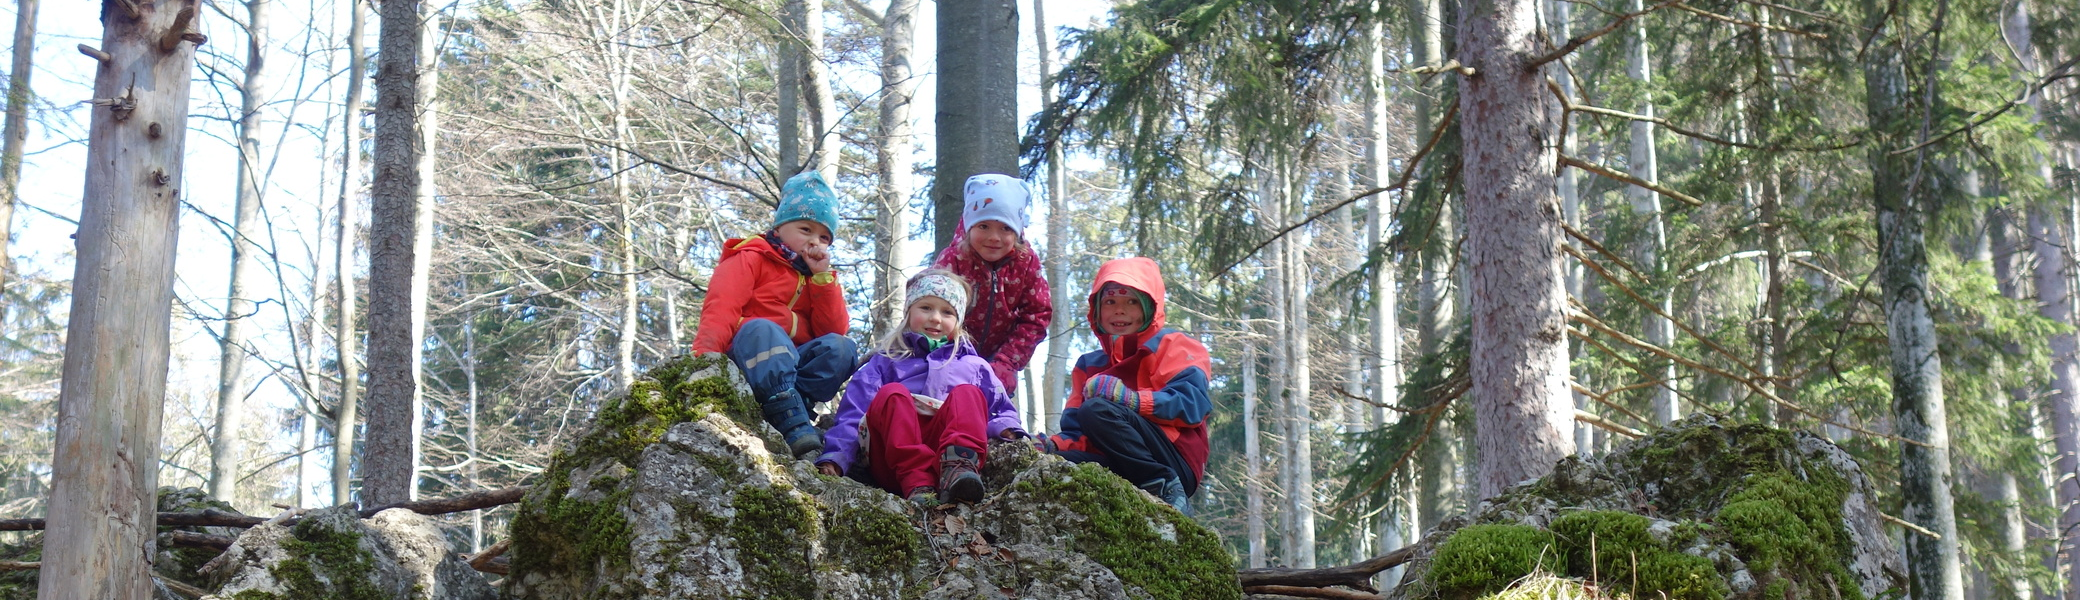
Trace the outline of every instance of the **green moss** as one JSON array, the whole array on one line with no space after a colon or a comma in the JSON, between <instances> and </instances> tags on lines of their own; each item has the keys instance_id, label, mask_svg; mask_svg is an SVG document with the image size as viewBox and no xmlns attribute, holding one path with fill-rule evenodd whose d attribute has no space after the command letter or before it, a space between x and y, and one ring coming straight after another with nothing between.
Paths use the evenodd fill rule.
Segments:
<instances>
[{"instance_id":1,"label":"green moss","mask_svg":"<svg viewBox=\"0 0 2080 600\"><path fill-rule=\"evenodd\" d=\"M1232 557L1216 534L1167 506L1150 501L1138 490L1100 465L1078 465L1067 480L1023 481L1013 489L1062 502L1087 519L1089 534L1077 536L1074 548L1114 572L1126 584L1139 587L1156 599L1240 598L1241 594ZM1164 540L1158 524L1167 524L1175 531L1175 542Z\"/></svg>"},{"instance_id":2,"label":"green moss","mask_svg":"<svg viewBox=\"0 0 2080 600\"><path fill-rule=\"evenodd\" d=\"M1650 521L1646 517L1629 513L1604 511L1581 511L1567 514L1553 521L1550 526L1566 559L1566 575L1592 579L1605 589L1628 591L1635 597L1642 597L1640 591L1660 592L1671 600L1720 600L1730 592L1709 560L1677 551L1648 532Z\"/></svg>"},{"instance_id":3,"label":"green moss","mask_svg":"<svg viewBox=\"0 0 2080 600\"><path fill-rule=\"evenodd\" d=\"M619 481L611 477L594 478L590 490L609 489L600 501L587 501L570 498L569 468L563 466L553 462L541 504L531 503L515 514L510 528L513 544L512 573L537 572L567 572L594 568L603 563L610 567L623 568L629 564L633 529L619 509L631 491L610 487Z\"/></svg>"},{"instance_id":4,"label":"green moss","mask_svg":"<svg viewBox=\"0 0 2080 600\"><path fill-rule=\"evenodd\" d=\"M849 571L886 574L904 571L913 563L926 546L920 534L905 516L869 509L847 508L832 518L830 550Z\"/></svg>"},{"instance_id":5,"label":"green moss","mask_svg":"<svg viewBox=\"0 0 2080 600\"><path fill-rule=\"evenodd\" d=\"M778 490L748 486L737 491L732 503L736 513L730 523L730 532L736 546L738 563L744 567L750 587L760 598L807 599L817 596L815 583L811 576L808 540L817 537L818 516L814 508L783 489Z\"/></svg>"},{"instance_id":6,"label":"green moss","mask_svg":"<svg viewBox=\"0 0 2080 600\"><path fill-rule=\"evenodd\" d=\"M291 536L281 541L281 547L292 557L270 566L269 571L287 590L290 597L318 600L384 600L390 597L373 585L374 561L360 545L363 536L357 531L336 529L318 519L309 518L299 521L291 530Z\"/></svg>"},{"instance_id":7,"label":"green moss","mask_svg":"<svg viewBox=\"0 0 2080 600\"><path fill-rule=\"evenodd\" d=\"M1864 597L1857 585L1826 585L1823 581L1854 582L1843 561L1851 547L1842 525L1841 505L1848 491L1847 483L1825 470L1809 469L1810 481L1785 472L1755 476L1720 509L1715 521L1761 583L1775 590L1780 582L1790 587L1783 592L1802 598L1838 598L1860 600Z\"/></svg>"},{"instance_id":8,"label":"green moss","mask_svg":"<svg viewBox=\"0 0 2080 600\"><path fill-rule=\"evenodd\" d=\"M38 596L39 571L33 570L21 570L19 571L0 571L0 600L35 600ZM40 533L29 537L20 544L0 546L0 560L24 562L36 562L41 560L43 538Z\"/></svg>"},{"instance_id":9,"label":"green moss","mask_svg":"<svg viewBox=\"0 0 2080 600\"><path fill-rule=\"evenodd\" d=\"M231 596L231 600L280 600L278 595L268 593L255 590L243 590Z\"/></svg>"},{"instance_id":10,"label":"green moss","mask_svg":"<svg viewBox=\"0 0 2080 600\"><path fill-rule=\"evenodd\" d=\"M1469 599L1503 590L1511 583L1536 572L1558 570L1568 562L1552 532L1530 526L1492 524L1463 527L1441 544L1433 556L1425 580L1445 599Z\"/></svg>"},{"instance_id":11,"label":"green moss","mask_svg":"<svg viewBox=\"0 0 2080 600\"><path fill-rule=\"evenodd\" d=\"M762 421L755 403L739 392L725 374L689 381L683 380L687 375L725 363L726 359L688 356L677 359L652 370L642 379L632 384L627 394L604 402L596 412L593 426L578 443L574 455L580 457L613 457L632 468L642 449L660 440L671 425L703 419L712 412L720 412L744 426L755 429Z\"/></svg>"}]
</instances>

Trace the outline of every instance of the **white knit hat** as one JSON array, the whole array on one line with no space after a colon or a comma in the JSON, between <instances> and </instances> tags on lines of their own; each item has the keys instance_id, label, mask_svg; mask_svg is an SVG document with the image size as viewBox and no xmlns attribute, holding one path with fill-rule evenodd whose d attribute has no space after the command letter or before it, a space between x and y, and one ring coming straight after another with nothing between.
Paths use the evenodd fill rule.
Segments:
<instances>
[{"instance_id":1,"label":"white knit hat","mask_svg":"<svg viewBox=\"0 0 2080 600\"><path fill-rule=\"evenodd\" d=\"M962 215L962 230L986 221L998 221L1014 229L1022 235L1027 225L1027 208L1031 194L1024 181L1010 176L999 174L981 174L969 178L964 185L964 203Z\"/></svg>"}]
</instances>

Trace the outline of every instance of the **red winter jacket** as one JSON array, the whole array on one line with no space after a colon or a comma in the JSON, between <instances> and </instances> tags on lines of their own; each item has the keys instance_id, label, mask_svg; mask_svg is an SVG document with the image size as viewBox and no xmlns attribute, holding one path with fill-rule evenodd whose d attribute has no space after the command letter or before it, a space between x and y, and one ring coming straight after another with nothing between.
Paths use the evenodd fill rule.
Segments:
<instances>
[{"instance_id":1,"label":"red winter jacket","mask_svg":"<svg viewBox=\"0 0 2080 600\"><path fill-rule=\"evenodd\" d=\"M694 353L727 352L742 322L752 319L767 319L784 327L797 346L827 333L847 334L850 322L842 289L831 270L811 276L802 275L762 237L727 240L722 255L710 278L705 299L701 307L699 326L691 348Z\"/></svg>"},{"instance_id":2,"label":"red winter jacket","mask_svg":"<svg viewBox=\"0 0 2080 600\"><path fill-rule=\"evenodd\" d=\"M1118 378L1135 393L1133 410L1159 426L1193 470L1197 481L1202 481L1210 446L1204 420L1212 408L1209 389L1210 356L1203 344L1182 331L1165 328L1165 287L1155 262L1145 257L1113 260L1100 267L1090 288L1088 320L1102 347L1079 358L1072 373L1072 383L1055 442L1060 449L1092 452L1078 425L1085 383L1093 376L1106 373ZM1096 309L1100 290L1108 283L1117 283L1146 293L1154 306L1148 327L1137 333L1112 337L1102 332Z\"/></svg>"},{"instance_id":3,"label":"red winter jacket","mask_svg":"<svg viewBox=\"0 0 2080 600\"><path fill-rule=\"evenodd\" d=\"M1026 368L1037 346L1046 336L1053 310L1049 285L1042 274L1042 263L1030 246L1022 239L1010 255L993 263L986 262L966 246L965 231L957 234L952 244L939 255L933 266L949 269L967 279L973 289L963 328L974 341L978 352L989 362L1008 393L1014 393L1019 383L1017 373Z\"/></svg>"}]
</instances>

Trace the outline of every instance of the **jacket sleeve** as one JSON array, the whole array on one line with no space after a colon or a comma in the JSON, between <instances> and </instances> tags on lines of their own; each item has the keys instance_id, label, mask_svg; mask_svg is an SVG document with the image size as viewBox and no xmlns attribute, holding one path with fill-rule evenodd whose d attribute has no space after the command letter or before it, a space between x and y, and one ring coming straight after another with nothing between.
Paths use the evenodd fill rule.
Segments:
<instances>
[{"instance_id":1,"label":"jacket sleeve","mask_svg":"<svg viewBox=\"0 0 2080 600\"><path fill-rule=\"evenodd\" d=\"M1098 350L1079 358L1072 372L1068 398L1060 418L1059 432L1052 436L1059 450L1088 451L1088 446L1080 429L1080 407L1084 400L1083 389L1086 383L1096 372L1090 365L1095 364L1102 365L1105 360L1103 350Z\"/></svg>"},{"instance_id":2,"label":"jacket sleeve","mask_svg":"<svg viewBox=\"0 0 2080 600\"><path fill-rule=\"evenodd\" d=\"M816 461L836 463L841 473L848 471L859 454L859 428L863 425L864 417L880 388L886 383L888 369L891 359L877 353L865 366L856 371L846 386L842 399L834 416L834 424L825 434L824 451Z\"/></svg>"},{"instance_id":3,"label":"jacket sleeve","mask_svg":"<svg viewBox=\"0 0 2080 600\"><path fill-rule=\"evenodd\" d=\"M1053 311L1049 283L1044 279L1040 259L1027 248L1025 261L1020 264L1022 280L1029 283L1010 307L1014 320L1007 339L990 359L992 363L1001 365L1010 371L1020 371L1027 367L1039 343L1046 338Z\"/></svg>"},{"instance_id":4,"label":"jacket sleeve","mask_svg":"<svg viewBox=\"0 0 2080 600\"><path fill-rule=\"evenodd\" d=\"M1151 383L1160 382L1162 387L1139 391L1136 409L1139 414L1159 424L1174 427L1201 427L1212 407L1209 390L1210 359L1203 345L1181 332L1170 332L1160 343L1155 354L1144 360L1154 361Z\"/></svg>"},{"instance_id":5,"label":"jacket sleeve","mask_svg":"<svg viewBox=\"0 0 2080 600\"><path fill-rule=\"evenodd\" d=\"M803 301L807 308L807 321L810 339L832 333L843 335L849 333L850 319L841 286L838 282L836 271L827 271L806 278Z\"/></svg>"},{"instance_id":6,"label":"jacket sleeve","mask_svg":"<svg viewBox=\"0 0 2080 600\"><path fill-rule=\"evenodd\" d=\"M987 426L987 436L993 440L1006 430L1024 430L1018 409L1004 386L989 363L977 357L972 357L974 369L979 373L982 380L981 388L987 398L991 414Z\"/></svg>"},{"instance_id":7,"label":"jacket sleeve","mask_svg":"<svg viewBox=\"0 0 2080 600\"><path fill-rule=\"evenodd\" d=\"M750 253L730 255L718 263L711 275L700 311L699 323L691 349L694 354L727 351L741 323L744 305L751 297L758 281L759 271Z\"/></svg>"}]
</instances>

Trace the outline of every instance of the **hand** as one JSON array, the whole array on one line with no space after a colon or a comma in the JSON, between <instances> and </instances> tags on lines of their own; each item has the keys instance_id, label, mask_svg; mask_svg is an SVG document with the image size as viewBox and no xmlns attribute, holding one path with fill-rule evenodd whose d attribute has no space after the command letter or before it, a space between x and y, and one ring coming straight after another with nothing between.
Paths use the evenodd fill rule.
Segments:
<instances>
[{"instance_id":1,"label":"hand","mask_svg":"<svg viewBox=\"0 0 2080 600\"><path fill-rule=\"evenodd\" d=\"M913 402L919 415L929 417L934 416L937 410L944 402L932 397L919 394L913 394Z\"/></svg>"},{"instance_id":2,"label":"hand","mask_svg":"<svg viewBox=\"0 0 2080 600\"><path fill-rule=\"evenodd\" d=\"M835 477L842 477L843 474L835 463L829 462L821 462L817 464L819 472L824 475Z\"/></svg>"},{"instance_id":3,"label":"hand","mask_svg":"<svg viewBox=\"0 0 2080 600\"><path fill-rule=\"evenodd\" d=\"M1086 399L1109 399L1127 405L1127 397L1132 393L1123 381L1113 375L1101 374L1091 377L1086 383L1084 389L1084 395Z\"/></svg>"},{"instance_id":4,"label":"hand","mask_svg":"<svg viewBox=\"0 0 2080 600\"><path fill-rule=\"evenodd\" d=\"M827 245L816 244L811 246L806 250L799 253L810 270L812 274L827 272L832 269L832 257Z\"/></svg>"},{"instance_id":5,"label":"hand","mask_svg":"<svg viewBox=\"0 0 2080 600\"><path fill-rule=\"evenodd\" d=\"M998 437L1005 440L1010 440L1014 441L1028 438L1029 434L1019 429L1012 428L1001 431Z\"/></svg>"}]
</instances>

